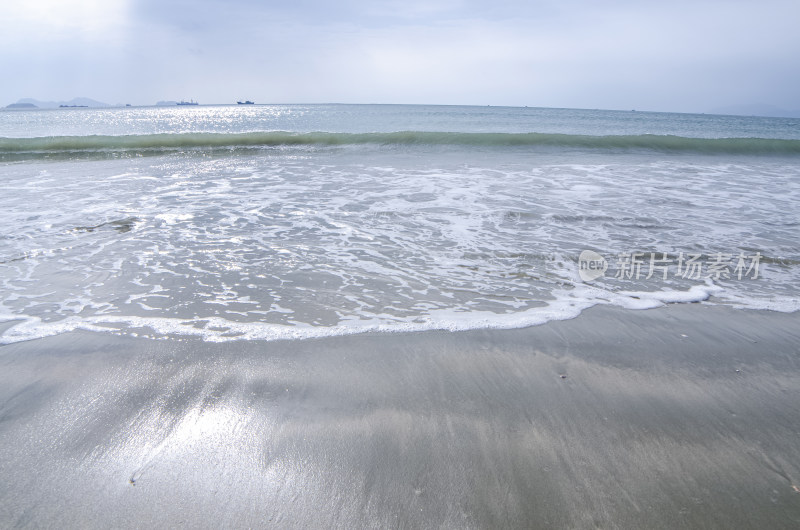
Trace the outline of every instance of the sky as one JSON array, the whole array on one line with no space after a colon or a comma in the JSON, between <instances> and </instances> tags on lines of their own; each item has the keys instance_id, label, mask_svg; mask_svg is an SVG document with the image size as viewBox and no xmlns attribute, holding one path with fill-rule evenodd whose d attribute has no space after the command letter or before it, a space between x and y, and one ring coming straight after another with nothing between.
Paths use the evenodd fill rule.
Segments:
<instances>
[{"instance_id":1,"label":"sky","mask_svg":"<svg viewBox=\"0 0 800 530\"><path fill-rule=\"evenodd\" d=\"M0 14L0 107L26 97L63 102L79 95L110 103L153 104L160 100L194 99L202 103L231 103L245 98L264 103L404 103L498 105L697 112L739 105L766 105L800 111L800 0L491 0L292 0L283 2L240 0L2 0Z\"/></svg>"}]
</instances>

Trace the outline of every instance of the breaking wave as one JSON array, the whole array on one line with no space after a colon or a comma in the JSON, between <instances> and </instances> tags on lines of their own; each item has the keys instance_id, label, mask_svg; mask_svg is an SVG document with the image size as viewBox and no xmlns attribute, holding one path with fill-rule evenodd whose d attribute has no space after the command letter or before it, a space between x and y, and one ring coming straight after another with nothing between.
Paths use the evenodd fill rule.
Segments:
<instances>
[{"instance_id":1,"label":"breaking wave","mask_svg":"<svg viewBox=\"0 0 800 530\"><path fill-rule=\"evenodd\" d=\"M190 133L170 134L63 136L24 138L0 138L0 158L33 158L61 153L148 151L169 151L197 148L221 148L299 146L394 145L441 145L503 147L553 147L598 150L646 150L676 153L738 154L749 155L800 155L800 140L757 138L695 138L667 135L621 135L603 136L539 133L475 133L415 131L355 133L318 132L298 133L279 131L228 134L214 133Z\"/></svg>"}]
</instances>

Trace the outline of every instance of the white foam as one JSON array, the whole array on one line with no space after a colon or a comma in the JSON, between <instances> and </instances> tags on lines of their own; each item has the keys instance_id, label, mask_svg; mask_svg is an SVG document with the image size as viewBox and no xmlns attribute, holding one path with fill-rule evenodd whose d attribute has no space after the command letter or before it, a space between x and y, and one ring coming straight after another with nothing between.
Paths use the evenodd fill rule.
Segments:
<instances>
[{"instance_id":1,"label":"white foam","mask_svg":"<svg viewBox=\"0 0 800 530\"><path fill-rule=\"evenodd\" d=\"M696 285L685 291L636 291L613 293L584 284L576 285L574 289L554 291L559 298L549 301L543 306L512 313L495 313L488 311L468 311L449 309L433 309L422 315L404 319L389 315L377 315L371 318L343 317L336 326L316 326L296 321L292 324L281 324L262 322L238 322L215 316L188 319L113 315L99 315L87 317L70 316L55 322L45 322L36 317L21 317L13 315L0 315L0 322L22 320L0 336L0 343L6 344L46 337L77 330L133 334L135 329L149 329L152 337L193 337L210 342L224 342L238 340L266 341L311 339L374 332L417 332L437 330L464 331L479 329L512 329L540 325L553 321L576 318L585 310L596 305L612 305L633 310L650 309L673 303L704 302L723 289L710 283L703 285ZM794 311L800 309L800 304L795 300Z\"/></svg>"},{"instance_id":2,"label":"white foam","mask_svg":"<svg viewBox=\"0 0 800 530\"><path fill-rule=\"evenodd\" d=\"M765 310L786 313L791 313L800 311L800 298L788 296L773 295L768 298L761 299L732 292L726 292L718 296L720 300L735 308L757 310Z\"/></svg>"},{"instance_id":3,"label":"white foam","mask_svg":"<svg viewBox=\"0 0 800 530\"><path fill-rule=\"evenodd\" d=\"M691 287L685 291L672 290L650 291L620 291L618 295L634 300L629 304L625 304L625 307L636 309L647 309L661 306L670 303L691 303L704 301L709 299L713 295L724 291L723 288L715 285L709 279L705 285L696 285Z\"/></svg>"},{"instance_id":4,"label":"white foam","mask_svg":"<svg viewBox=\"0 0 800 530\"><path fill-rule=\"evenodd\" d=\"M721 303L744 308L797 311L798 259L794 247L796 227L790 223L800 192L797 167L744 162L739 165L679 160L665 162L547 165L508 153L493 161L488 153L460 162L424 157L420 162L386 157L376 150L372 159L359 150L329 158L260 155L252 157L124 160L125 174L149 176L117 179L124 169L109 161L107 175L95 166L88 172L81 161L52 165L53 179L49 183L20 173L14 191L0 198L0 206L10 214L2 255L13 257L0 278L6 296L0 309L23 321L7 331L1 340L22 339L73 329L150 328L153 334L195 335L210 340L290 338L376 331L518 327L573 317L594 304L609 304L628 309L648 309L672 303ZM789 259L764 262L763 280L689 286L680 280L648 283L620 291L580 283L574 261L581 249L591 247L612 259L612 252L705 250L737 253L741 247L762 249L764 256ZM118 219L137 217L135 234L109 230L81 231L74 227L96 226L96 219ZM215 317L223 331L194 326L184 315ZM248 176L231 186L225 175ZM657 201L640 190L659 188ZM607 285L637 285L608 277ZM313 326L314 322L339 323L333 327ZM682 290L669 289L681 281Z\"/></svg>"},{"instance_id":5,"label":"white foam","mask_svg":"<svg viewBox=\"0 0 800 530\"><path fill-rule=\"evenodd\" d=\"M156 215L155 218L165 222L168 225L173 225L181 221L185 221L190 220L195 216L189 213L165 213Z\"/></svg>"}]
</instances>

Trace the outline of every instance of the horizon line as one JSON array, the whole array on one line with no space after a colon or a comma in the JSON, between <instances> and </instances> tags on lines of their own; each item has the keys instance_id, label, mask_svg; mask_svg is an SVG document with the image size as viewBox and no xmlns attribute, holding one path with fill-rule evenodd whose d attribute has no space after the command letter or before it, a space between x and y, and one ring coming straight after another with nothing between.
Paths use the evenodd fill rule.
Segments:
<instances>
[{"instance_id":1,"label":"horizon line","mask_svg":"<svg viewBox=\"0 0 800 530\"><path fill-rule=\"evenodd\" d=\"M227 102L201 103L193 99L193 104L187 106L265 106L318 105L389 106L418 106L500 108L594 111L623 112L633 112L661 114L711 115L724 116L800 119L800 110L792 111L779 108L774 109L782 114L758 114L760 113L743 114L719 111L675 111L663 110L586 107L575 107L498 104L434 103L397 103L375 102L362 103L342 102L287 102L253 103L247 104L236 102ZM46 101L26 97L0 108L4 110L56 110L64 108L88 108L92 109L113 108L139 108L184 106L175 100L162 100L163 103L141 104L134 104L122 103L110 104L87 97L75 97L70 100L58 101ZM15 109L11 105L25 104L24 100L32 100L36 102L63 105L62 107L55 107L51 106ZM75 107L68 105L73 101L82 99L89 100L100 105L90 105ZM728 106L732 109L739 106L744 107L752 106L746 104Z\"/></svg>"}]
</instances>

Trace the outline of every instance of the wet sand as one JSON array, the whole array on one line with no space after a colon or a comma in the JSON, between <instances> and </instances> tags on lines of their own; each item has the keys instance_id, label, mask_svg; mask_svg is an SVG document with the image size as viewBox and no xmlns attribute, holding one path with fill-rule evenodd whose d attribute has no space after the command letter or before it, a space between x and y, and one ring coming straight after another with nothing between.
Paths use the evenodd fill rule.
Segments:
<instances>
[{"instance_id":1,"label":"wet sand","mask_svg":"<svg viewBox=\"0 0 800 530\"><path fill-rule=\"evenodd\" d=\"M150 340L81 331L0 348L0 527L251 527L318 528L328 527L471 528L521 527L578 528L797 528L800 518L800 314L741 311L691 304L639 312L597 306L575 319L520 330L361 335L308 341L204 343L196 340Z\"/></svg>"}]
</instances>

